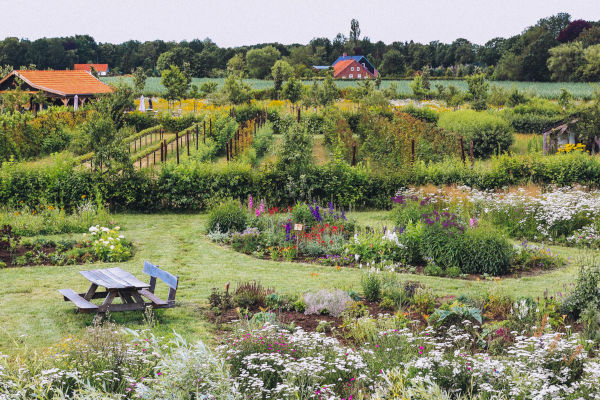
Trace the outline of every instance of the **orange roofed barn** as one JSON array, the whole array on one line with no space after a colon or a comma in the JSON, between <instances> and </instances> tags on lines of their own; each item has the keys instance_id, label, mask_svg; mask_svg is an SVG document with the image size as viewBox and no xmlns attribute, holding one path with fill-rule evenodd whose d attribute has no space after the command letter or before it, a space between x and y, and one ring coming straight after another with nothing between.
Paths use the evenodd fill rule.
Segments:
<instances>
[{"instance_id":1,"label":"orange roofed barn","mask_svg":"<svg viewBox=\"0 0 600 400\"><path fill-rule=\"evenodd\" d=\"M79 105L83 105L87 99L100 94L111 93L113 89L96 78L86 71L68 70L46 71L24 70L18 70L12 72L0 81L0 93L14 90L17 86L17 77L22 81L21 89L28 92L43 92L48 99L57 104L68 105L73 105L76 94L79 101Z\"/></svg>"},{"instance_id":2,"label":"orange roofed barn","mask_svg":"<svg viewBox=\"0 0 600 400\"><path fill-rule=\"evenodd\" d=\"M93 67L96 72L97 72L99 76L105 76L107 75L109 70L108 65L109 64L74 64L74 70L78 70L91 72L92 68Z\"/></svg>"}]
</instances>

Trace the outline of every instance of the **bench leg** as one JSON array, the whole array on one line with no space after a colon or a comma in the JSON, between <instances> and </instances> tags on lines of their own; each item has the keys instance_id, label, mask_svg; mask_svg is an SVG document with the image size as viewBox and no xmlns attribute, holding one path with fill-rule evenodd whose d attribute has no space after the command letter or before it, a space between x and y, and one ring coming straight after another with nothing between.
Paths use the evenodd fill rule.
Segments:
<instances>
[{"instance_id":1,"label":"bench leg","mask_svg":"<svg viewBox=\"0 0 600 400\"><path fill-rule=\"evenodd\" d=\"M104 313L108 310L113 301L117 294L116 292L110 292L106 298L103 303L99 308L99 312Z\"/></svg>"}]
</instances>

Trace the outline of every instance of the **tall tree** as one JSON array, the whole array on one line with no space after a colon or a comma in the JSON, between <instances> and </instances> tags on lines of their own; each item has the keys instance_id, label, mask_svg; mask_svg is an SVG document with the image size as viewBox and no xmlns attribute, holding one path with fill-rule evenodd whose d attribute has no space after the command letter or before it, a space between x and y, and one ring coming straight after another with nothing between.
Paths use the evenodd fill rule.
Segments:
<instances>
[{"instance_id":1,"label":"tall tree","mask_svg":"<svg viewBox=\"0 0 600 400\"><path fill-rule=\"evenodd\" d=\"M189 82L185 76L180 70L177 66L173 65L170 68L162 71L161 82L166 89L165 98L169 101L181 100L185 95L188 89Z\"/></svg>"},{"instance_id":2,"label":"tall tree","mask_svg":"<svg viewBox=\"0 0 600 400\"><path fill-rule=\"evenodd\" d=\"M351 19L350 30L350 39L353 43L354 46L357 46L360 37L361 29L360 31L359 21L355 19Z\"/></svg>"}]
</instances>

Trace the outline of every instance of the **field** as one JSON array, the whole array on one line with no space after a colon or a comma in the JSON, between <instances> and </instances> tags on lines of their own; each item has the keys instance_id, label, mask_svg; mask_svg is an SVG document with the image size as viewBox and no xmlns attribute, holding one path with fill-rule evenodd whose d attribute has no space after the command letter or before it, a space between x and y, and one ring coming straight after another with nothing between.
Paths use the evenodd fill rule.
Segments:
<instances>
[{"instance_id":1,"label":"field","mask_svg":"<svg viewBox=\"0 0 600 400\"><path fill-rule=\"evenodd\" d=\"M551 82L522 82L500 81L491 81L489 85L495 85L509 89L516 88L531 95L535 95L546 98L558 98L563 88L568 90L575 98L589 99L593 94L597 84L593 83ZM392 84L397 85L398 92L404 95L409 95L411 92L410 86L411 80L384 80L382 83L382 88L388 88ZM151 77L146 80L145 92L154 95L159 95L164 93L164 88L160 82L160 78L155 77ZM467 87L466 81L460 80L431 80L432 89L438 84L444 86L453 85L462 91L466 91ZM273 81L269 80L249 79L244 79L254 89L265 89L273 87ZM130 84L132 81L130 77L103 77L100 79L106 83L124 82ZM222 78L193 78L192 84L199 85L207 81L211 81L218 82L220 87L225 79ZM352 87L356 87L359 82L355 80L351 81L339 80L335 82L339 88ZM303 84L310 85L313 81L307 80Z\"/></svg>"}]
</instances>

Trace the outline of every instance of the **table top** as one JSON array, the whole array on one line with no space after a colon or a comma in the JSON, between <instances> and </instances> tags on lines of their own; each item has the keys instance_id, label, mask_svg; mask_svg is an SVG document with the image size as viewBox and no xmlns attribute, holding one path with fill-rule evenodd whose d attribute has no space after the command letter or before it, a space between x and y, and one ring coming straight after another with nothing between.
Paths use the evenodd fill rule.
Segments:
<instances>
[{"instance_id":1,"label":"table top","mask_svg":"<svg viewBox=\"0 0 600 400\"><path fill-rule=\"evenodd\" d=\"M138 289L149 288L149 284L141 281L128 272L120 268L116 267L116 268L81 271L80 272L84 277L94 284L111 289Z\"/></svg>"}]
</instances>

